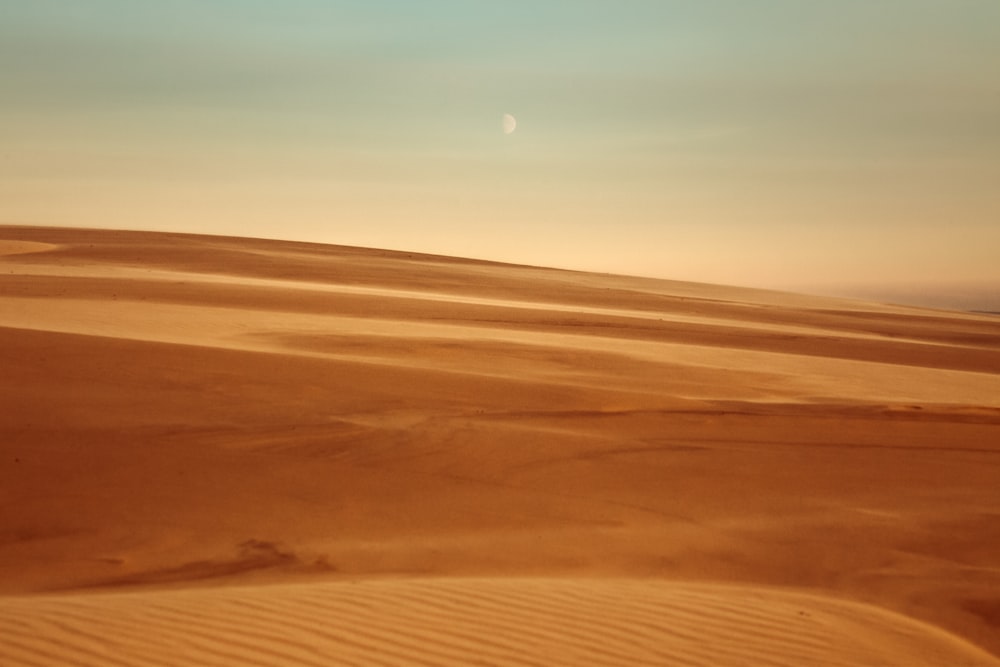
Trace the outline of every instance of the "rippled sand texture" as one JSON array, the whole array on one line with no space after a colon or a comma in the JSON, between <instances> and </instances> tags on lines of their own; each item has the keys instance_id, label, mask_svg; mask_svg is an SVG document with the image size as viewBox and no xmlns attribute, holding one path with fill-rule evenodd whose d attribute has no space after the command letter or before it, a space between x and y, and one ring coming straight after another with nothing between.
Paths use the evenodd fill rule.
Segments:
<instances>
[{"instance_id":1,"label":"rippled sand texture","mask_svg":"<svg viewBox=\"0 0 1000 667\"><path fill-rule=\"evenodd\" d=\"M522 665L703 665L707 667L750 665L935 667L945 665L997 665L993 657L931 626L872 607L820 597L761 589L607 579L476 579L449 578L222 588L103 595L99 594L15 599L0 606L0 656L6 664L154 665L158 664L237 665L442 665L499 664Z\"/></svg>"},{"instance_id":2,"label":"rippled sand texture","mask_svg":"<svg viewBox=\"0 0 1000 667\"><path fill-rule=\"evenodd\" d=\"M626 664L1000 664L1000 610L1000 318L697 284L571 272L393 252L273 241L128 232L0 226L0 664Z\"/></svg>"}]
</instances>

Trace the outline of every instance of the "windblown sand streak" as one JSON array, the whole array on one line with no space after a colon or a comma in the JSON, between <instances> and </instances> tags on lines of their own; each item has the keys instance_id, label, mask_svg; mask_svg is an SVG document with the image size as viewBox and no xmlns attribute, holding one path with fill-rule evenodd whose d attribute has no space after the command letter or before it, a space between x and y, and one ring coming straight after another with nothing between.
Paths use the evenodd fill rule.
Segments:
<instances>
[{"instance_id":1,"label":"windblown sand streak","mask_svg":"<svg viewBox=\"0 0 1000 667\"><path fill-rule=\"evenodd\" d=\"M945 633L896 615L854 603L772 589L670 583L624 579L447 579L387 580L132 593L8 598L0 602L0 661L6 665L226 665L230 664L361 665L666 665L711 666L744 665L888 666L999 665L1000 661Z\"/></svg>"}]
</instances>

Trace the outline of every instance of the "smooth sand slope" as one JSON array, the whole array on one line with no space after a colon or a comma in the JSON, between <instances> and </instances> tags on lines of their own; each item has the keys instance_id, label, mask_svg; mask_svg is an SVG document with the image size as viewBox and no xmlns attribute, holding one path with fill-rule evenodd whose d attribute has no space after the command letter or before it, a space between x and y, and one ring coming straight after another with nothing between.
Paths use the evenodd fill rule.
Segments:
<instances>
[{"instance_id":1,"label":"smooth sand slope","mask_svg":"<svg viewBox=\"0 0 1000 667\"><path fill-rule=\"evenodd\" d=\"M0 642L0 664L703 664L1000 665L1000 639L1000 318L686 283L549 270L431 256L285 242L147 233L0 227Z\"/></svg>"}]
</instances>

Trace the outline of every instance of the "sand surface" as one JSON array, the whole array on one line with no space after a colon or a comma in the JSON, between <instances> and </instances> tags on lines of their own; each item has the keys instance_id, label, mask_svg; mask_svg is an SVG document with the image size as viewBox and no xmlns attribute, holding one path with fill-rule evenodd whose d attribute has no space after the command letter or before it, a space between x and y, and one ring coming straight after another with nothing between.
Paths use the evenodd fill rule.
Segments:
<instances>
[{"instance_id":1,"label":"sand surface","mask_svg":"<svg viewBox=\"0 0 1000 667\"><path fill-rule=\"evenodd\" d=\"M0 606L0 658L6 664L143 665L147 664L204 665L262 664L329 665L447 665L498 664L521 665L678 665L720 667L753 665L822 667L868 665L911 667L997 665L995 658L934 627L869 606L814 596L756 588L624 579L503 578L473 579L451 577L301 584L10 599Z\"/></svg>"},{"instance_id":2,"label":"sand surface","mask_svg":"<svg viewBox=\"0 0 1000 667\"><path fill-rule=\"evenodd\" d=\"M363 664L1000 665L1000 318L690 283L570 272L396 252L273 241L128 232L0 226L0 665Z\"/></svg>"}]
</instances>

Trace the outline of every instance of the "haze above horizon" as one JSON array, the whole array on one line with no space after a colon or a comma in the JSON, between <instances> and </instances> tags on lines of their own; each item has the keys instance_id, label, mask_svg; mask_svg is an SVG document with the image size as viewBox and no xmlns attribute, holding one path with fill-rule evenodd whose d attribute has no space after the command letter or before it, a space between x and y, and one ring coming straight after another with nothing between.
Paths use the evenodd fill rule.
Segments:
<instances>
[{"instance_id":1,"label":"haze above horizon","mask_svg":"<svg viewBox=\"0 0 1000 667\"><path fill-rule=\"evenodd\" d=\"M38 0L0 5L0 223L79 225L271 237L408 250L694 281L821 291L868 290L869 294L978 294L957 307L1000 309L1000 4L992 0L849 0L837 3L649 0L475 3L455 0L346 2L234 0L154 2ZM504 133L504 113L517 117L516 131Z\"/></svg>"}]
</instances>

